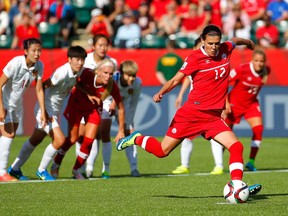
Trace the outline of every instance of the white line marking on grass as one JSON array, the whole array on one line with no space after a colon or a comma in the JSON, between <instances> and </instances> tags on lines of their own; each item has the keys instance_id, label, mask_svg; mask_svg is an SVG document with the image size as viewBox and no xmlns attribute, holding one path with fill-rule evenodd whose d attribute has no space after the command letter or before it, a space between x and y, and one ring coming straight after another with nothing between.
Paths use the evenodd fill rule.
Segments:
<instances>
[{"instance_id":1,"label":"white line marking on grass","mask_svg":"<svg viewBox=\"0 0 288 216\"><path fill-rule=\"evenodd\" d=\"M157 177L176 177L195 176L205 176L212 175L209 173L192 173L190 174L157 174L145 175L141 176L142 178ZM22 183L20 184L27 183L41 183L56 182L63 181L61 182L72 181L82 181L71 178L64 178L62 179L58 179L54 181L47 181L34 179L22 181L6 182L0 182L0 184L9 184ZM253 171L246 171L243 173L248 174L269 173L275 173L288 172L288 169L280 169L278 170L262 170L251 172ZM100 177L96 178L90 178L85 180L88 180L93 181L98 180L102 180L107 181L107 179L103 179ZM228 172L224 172L227 174L228 174ZM113 176L110 177L113 179ZM122 177L125 178L127 177Z\"/></svg>"}]
</instances>

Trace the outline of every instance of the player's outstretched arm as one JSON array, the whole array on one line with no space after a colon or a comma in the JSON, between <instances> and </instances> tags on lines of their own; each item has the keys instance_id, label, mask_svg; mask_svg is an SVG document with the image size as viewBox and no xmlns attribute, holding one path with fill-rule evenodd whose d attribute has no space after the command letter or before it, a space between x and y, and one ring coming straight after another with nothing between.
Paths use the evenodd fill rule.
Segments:
<instances>
[{"instance_id":1,"label":"player's outstretched arm","mask_svg":"<svg viewBox=\"0 0 288 216\"><path fill-rule=\"evenodd\" d=\"M177 72L174 77L165 83L158 93L156 93L153 97L154 102L159 103L157 102L161 102L163 95L171 91L177 85L182 81L185 76L186 75L181 72Z\"/></svg>"},{"instance_id":2,"label":"player's outstretched arm","mask_svg":"<svg viewBox=\"0 0 288 216\"><path fill-rule=\"evenodd\" d=\"M252 50L256 49L255 48L255 45L253 41L249 39L239 38L232 38L231 41L232 41L237 45L246 45L247 47L248 48Z\"/></svg>"}]
</instances>

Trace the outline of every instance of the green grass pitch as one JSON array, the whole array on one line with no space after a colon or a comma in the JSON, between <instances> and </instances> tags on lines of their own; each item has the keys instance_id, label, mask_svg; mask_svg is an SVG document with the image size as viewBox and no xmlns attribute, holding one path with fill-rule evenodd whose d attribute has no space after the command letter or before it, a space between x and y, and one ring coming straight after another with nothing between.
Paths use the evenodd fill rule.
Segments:
<instances>
[{"instance_id":1,"label":"green grass pitch","mask_svg":"<svg viewBox=\"0 0 288 216\"><path fill-rule=\"evenodd\" d=\"M264 186L258 195L249 198L248 202L244 204L230 205L225 203L223 196L223 188L230 178L228 170L228 151L224 153L225 171L223 175L214 176L208 175L213 167L213 160L210 147L210 143L202 138L194 139L194 149L191 159L190 167L191 175L172 176L170 172L180 164L180 147L176 148L167 158L159 159L138 147L138 167L141 174L140 178L130 177L130 169L125 152L119 152L113 148L110 174L111 178L106 180L100 178L102 166L102 155L98 156L94 172L95 179L81 181L73 180L71 172L75 159L75 148L72 148L65 158L61 167L59 180L51 182L38 181L35 174L44 150L51 139L47 137L42 144L37 147L27 162L22 168L23 173L33 180L10 183L0 183L0 215L128 215L171 215L175 216L190 215L216 215L223 216L228 215L279 216L288 214L288 185L287 181L288 173L288 138L264 138L262 145L256 160L257 172L245 172L243 180L248 184L260 183ZM28 137L16 137L12 145L8 167L18 154L23 143ZM244 146L244 158L247 163L250 148L250 138L240 138Z\"/></svg>"}]
</instances>

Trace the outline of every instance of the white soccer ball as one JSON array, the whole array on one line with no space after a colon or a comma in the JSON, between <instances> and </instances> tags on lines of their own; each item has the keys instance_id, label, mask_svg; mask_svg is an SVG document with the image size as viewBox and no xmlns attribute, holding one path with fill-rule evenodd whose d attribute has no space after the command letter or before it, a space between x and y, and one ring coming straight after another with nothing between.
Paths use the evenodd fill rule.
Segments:
<instances>
[{"instance_id":1,"label":"white soccer ball","mask_svg":"<svg viewBox=\"0 0 288 216\"><path fill-rule=\"evenodd\" d=\"M224 198L226 199L228 203L235 204L240 203L244 203L248 200L249 196L249 189L248 185L244 182L240 180L231 180L225 185L223 193L224 194Z\"/></svg>"}]
</instances>

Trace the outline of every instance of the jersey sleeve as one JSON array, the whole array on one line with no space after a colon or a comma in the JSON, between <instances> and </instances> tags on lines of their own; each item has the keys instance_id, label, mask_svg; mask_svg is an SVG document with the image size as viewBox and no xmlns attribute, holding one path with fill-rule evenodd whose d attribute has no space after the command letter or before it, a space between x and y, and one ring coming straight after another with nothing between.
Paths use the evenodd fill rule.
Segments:
<instances>
[{"instance_id":1,"label":"jersey sleeve","mask_svg":"<svg viewBox=\"0 0 288 216\"><path fill-rule=\"evenodd\" d=\"M16 67L18 67L18 65L20 62L21 61L17 62L15 58L11 59L13 60L10 60L4 68L3 71L4 74L9 78L13 77L14 74L16 74Z\"/></svg>"},{"instance_id":2,"label":"jersey sleeve","mask_svg":"<svg viewBox=\"0 0 288 216\"><path fill-rule=\"evenodd\" d=\"M196 57L192 55L191 55L187 57L184 62L182 66L179 71L180 72L184 73L187 76L192 74L198 70L198 65L196 59Z\"/></svg>"},{"instance_id":3,"label":"jersey sleeve","mask_svg":"<svg viewBox=\"0 0 288 216\"><path fill-rule=\"evenodd\" d=\"M51 76L51 78L50 76L51 82L54 86L60 83L61 83L61 81L65 79L66 73L65 73L58 68Z\"/></svg>"}]
</instances>

